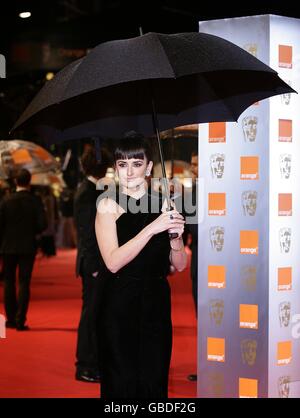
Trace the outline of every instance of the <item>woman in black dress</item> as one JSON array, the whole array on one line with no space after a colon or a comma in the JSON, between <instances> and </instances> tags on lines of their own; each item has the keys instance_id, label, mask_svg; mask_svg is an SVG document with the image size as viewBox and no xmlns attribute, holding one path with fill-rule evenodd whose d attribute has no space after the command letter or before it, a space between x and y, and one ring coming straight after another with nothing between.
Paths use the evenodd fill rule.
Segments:
<instances>
[{"instance_id":1,"label":"woman in black dress","mask_svg":"<svg viewBox=\"0 0 300 418\"><path fill-rule=\"evenodd\" d=\"M145 177L149 176L153 165L147 141L137 134L130 134L115 151L115 167L119 176L120 192L117 197L104 197L98 204L96 220L96 233L99 247L104 261L108 269L113 273L109 281L102 317L102 335L104 350L102 354L104 368L101 383L101 398L168 398L168 377L172 345L172 331L170 297L170 290L167 278L171 262L177 270L181 271L186 267L187 259L181 235L184 229L184 219L176 210L166 211L166 205L159 194L150 194ZM168 230L177 233L178 237L170 242Z\"/></svg>"}]
</instances>

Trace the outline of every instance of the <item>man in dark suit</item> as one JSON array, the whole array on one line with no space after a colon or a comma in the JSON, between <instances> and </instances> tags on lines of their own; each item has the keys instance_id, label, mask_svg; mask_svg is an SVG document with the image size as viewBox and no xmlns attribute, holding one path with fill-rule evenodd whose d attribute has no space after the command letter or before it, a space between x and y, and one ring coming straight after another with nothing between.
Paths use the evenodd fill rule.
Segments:
<instances>
[{"instance_id":1,"label":"man in dark suit","mask_svg":"<svg viewBox=\"0 0 300 418\"><path fill-rule=\"evenodd\" d=\"M7 318L6 327L11 328L15 328L20 331L24 331L30 328L25 325L30 296L30 282L37 248L36 235L42 232L47 227L45 212L41 200L30 192L31 173L25 169L21 169L16 174L15 179L17 188L15 193L13 193L7 197L1 202L0 211L0 228L1 252L3 256L4 298L4 304ZM19 286L18 299L16 295L16 272L17 266L19 269Z\"/></svg>"},{"instance_id":2,"label":"man in dark suit","mask_svg":"<svg viewBox=\"0 0 300 418\"><path fill-rule=\"evenodd\" d=\"M97 188L98 181L105 176L107 169L110 165L110 160L109 155L102 151L101 163L97 161L95 150L89 147L84 153L81 159L81 163L83 171L86 177L82 182L75 196L74 209L74 216L77 232L78 250L76 264L76 274L82 278L82 298L83 302L80 321L78 331L76 373L75 377L78 380L89 382L100 382L101 362L99 355L100 350L99 345L98 326L98 319L107 276L107 271L99 250L95 233L96 202L100 192Z\"/></svg>"}]
</instances>

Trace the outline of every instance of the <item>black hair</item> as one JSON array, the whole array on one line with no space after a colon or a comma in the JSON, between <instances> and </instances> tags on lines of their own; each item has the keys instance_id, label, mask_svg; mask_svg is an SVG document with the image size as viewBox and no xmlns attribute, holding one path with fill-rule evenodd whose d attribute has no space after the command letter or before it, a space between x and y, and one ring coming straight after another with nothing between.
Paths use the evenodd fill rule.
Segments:
<instances>
[{"instance_id":1,"label":"black hair","mask_svg":"<svg viewBox=\"0 0 300 418\"><path fill-rule=\"evenodd\" d=\"M14 176L17 186L22 187L28 187L30 184L31 178L31 174L27 169L23 168L18 170L17 169L15 176Z\"/></svg>"},{"instance_id":2,"label":"black hair","mask_svg":"<svg viewBox=\"0 0 300 418\"><path fill-rule=\"evenodd\" d=\"M132 158L137 159L147 160L147 162L152 161L152 152L151 147L149 141L143 135L138 133L134 131L128 131L124 136L119 142L114 152L114 160L117 161L117 160L130 159Z\"/></svg>"},{"instance_id":3,"label":"black hair","mask_svg":"<svg viewBox=\"0 0 300 418\"><path fill-rule=\"evenodd\" d=\"M92 176L98 178L104 177L109 167L112 166L112 159L109 153L106 149L101 148L101 162L98 163L95 149L93 147L89 147L83 154L81 158L81 164L83 172L87 176Z\"/></svg>"}]
</instances>

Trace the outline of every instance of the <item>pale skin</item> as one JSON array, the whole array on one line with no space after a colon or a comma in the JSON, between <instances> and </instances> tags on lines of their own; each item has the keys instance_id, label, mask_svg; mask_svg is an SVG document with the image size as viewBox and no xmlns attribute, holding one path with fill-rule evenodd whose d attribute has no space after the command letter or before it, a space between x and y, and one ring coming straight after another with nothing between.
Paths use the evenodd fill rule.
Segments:
<instances>
[{"instance_id":1,"label":"pale skin","mask_svg":"<svg viewBox=\"0 0 300 418\"><path fill-rule=\"evenodd\" d=\"M117 232L116 221L125 211L113 200L109 198L102 199L97 208L97 213L95 223L96 236L99 248L104 261L108 269L113 273L117 272L135 258L154 235L170 229L178 234L178 238L171 240L170 260L172 264L178 271L182 271L187 265L187 257L182 239L182 234L184 230L184 220L177 210L166 211L167 206L165 201L162 210L162 214L155 220L144 228L133 238L121 246L119 246ZM153 162L145 159L132 159L117 160L115 166L119 179L119 181L122 192L136 199L138 199L146 193L146 185L145 176L149 175L153 166Z\"/></svg>"}]
</instances>

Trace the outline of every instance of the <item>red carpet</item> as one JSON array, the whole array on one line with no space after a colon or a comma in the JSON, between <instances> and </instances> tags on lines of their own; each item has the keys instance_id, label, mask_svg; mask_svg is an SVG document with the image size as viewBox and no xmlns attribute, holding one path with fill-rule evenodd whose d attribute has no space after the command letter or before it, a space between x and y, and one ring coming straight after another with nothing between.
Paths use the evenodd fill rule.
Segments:
<instances>
[{"instance_id":1,"label":"red carpet","mask_svg":"<svg viewBox=\"0 0 300 418\"><path fill-rule=\"evenodd\" d=\"M74 277L75 250L61 250L56 257L49 259L37 259L32 280L32 293L28 316L28 320L31 330L27 332L19 332L7 329L6 339L0 339L0 398L10 397L23 398L73 398L99 397L99 385L79 382L74 379L74 369L77 328L81 306L81 283ZM191 291L191 282L188 269L182 273L177 273L169 278L172 290L172 313L174 336L172 360L170 374L169 397L196 397L196 383L187 381L187 375L196 371L196 322ZM0 301L3 302L3 291L1 283L0 288ZM0 314L4 314L3 304L0 302Z\"/></svg>"}]
</instances>

